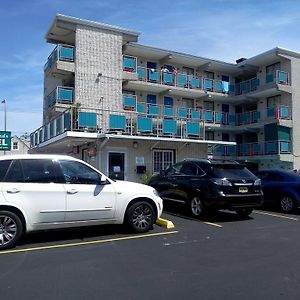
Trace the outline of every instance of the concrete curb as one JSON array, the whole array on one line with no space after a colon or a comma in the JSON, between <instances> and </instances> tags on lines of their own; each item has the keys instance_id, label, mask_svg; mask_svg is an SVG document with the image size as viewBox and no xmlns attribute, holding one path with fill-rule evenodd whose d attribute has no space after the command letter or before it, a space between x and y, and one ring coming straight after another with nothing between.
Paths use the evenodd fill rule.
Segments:
<instances>
[{"instance_id":1,"label":"concrete curb","mask_svg":"<svg viewBox=\"0 0 300 300\"><path fill-rule=\"evenodd\" d=\"M173 222L170 221L162 218L159 218L156 222L156 224L163 227L168 229L172 229L175 228L175 227L173 223Z\"/></svg>"}]
</instances>

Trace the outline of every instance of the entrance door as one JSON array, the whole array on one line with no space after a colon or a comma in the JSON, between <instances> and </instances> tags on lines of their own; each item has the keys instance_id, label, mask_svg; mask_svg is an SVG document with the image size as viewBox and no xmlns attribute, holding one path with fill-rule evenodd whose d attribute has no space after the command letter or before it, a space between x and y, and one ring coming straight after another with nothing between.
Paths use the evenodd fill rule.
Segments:
<instances>
[{"instance_id":1,"label":"entrance door","mask_svg":"<svg viewBox=\"0 0 300 300\"><path fill-rule=\"evenodd\" d=\"M125 178L125 153L119 152L109 152L108 155L108 173L110 178L118 180L124 180Z\"/></svg>"}]
</instances>

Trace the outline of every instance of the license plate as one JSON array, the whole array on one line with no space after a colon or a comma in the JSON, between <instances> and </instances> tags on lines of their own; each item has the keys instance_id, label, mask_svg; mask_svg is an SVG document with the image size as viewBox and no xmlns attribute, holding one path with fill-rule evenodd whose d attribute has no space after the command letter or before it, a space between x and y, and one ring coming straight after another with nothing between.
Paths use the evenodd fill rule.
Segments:
<instances>
[{"instance_id":1,"label":"license plate","mask_svg":"<svg viewBox=\"0 0 300 300\"><path fill-rule=\"evenodd\" d=\"M242 193L247 193L248 192L248 188L246 187L239 187L239 192Z\"/></svg>"}]
</instances>

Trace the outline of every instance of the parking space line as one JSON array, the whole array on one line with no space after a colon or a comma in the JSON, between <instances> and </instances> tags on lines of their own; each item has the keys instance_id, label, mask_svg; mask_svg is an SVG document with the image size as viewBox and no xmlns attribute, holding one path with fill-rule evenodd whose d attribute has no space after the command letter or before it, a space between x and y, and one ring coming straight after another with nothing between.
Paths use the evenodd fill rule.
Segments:
<instances>
[{"instance_id":1,"label":"parking space line","mask_svg":"<svg viewBox=\"0 0 300 300\"><path fill-rule=\"evenodd\" d=\"M266 215L274 217L282 218L291 220L296 221L298 221L298 218L290 217L282 215L275 214L259 211L254 211L254 213L259 214Z\"/></svg>"},{"instance_id":2,"label":"parking space line","mask_svg":"<svg viewBox=\"0 0 300 300\"><path fill-rule=\"evenodd\" d=\"M222 228L223 226L219 224L210 222L204 222L203 220L203 223L209 225L217 227Z\"/></svg>"},{"instance_id":3,"label":"parking space line","mask_svg":"<svg viewBox=\"0 0 300 300\"><path fill-rule=\"evenodd\" d=\"M176 233L178 233L178 231L170 231L168 232L164 232L148 234L131 236L122 237L109 239L101 240L97 240L82 242L71 243L65 244L52 245L48 246L44 246L29 248L18 249L12 250L8 250L0 251L0 255L3 254L17 253L42 250L53 249L71 247L79 246L84 245L89 245L119 241L129 240L134 239L138 239L142 238L159 236L168 235Z\"/></svg>"}]
</instances>

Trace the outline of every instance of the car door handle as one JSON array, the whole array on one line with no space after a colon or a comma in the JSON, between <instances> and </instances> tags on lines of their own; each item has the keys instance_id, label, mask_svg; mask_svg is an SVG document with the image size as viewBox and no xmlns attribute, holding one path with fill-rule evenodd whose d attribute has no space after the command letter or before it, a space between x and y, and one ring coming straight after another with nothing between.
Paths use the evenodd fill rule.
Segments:
<instances>
[{"instance_id":1,"label":"car door handle","mask_svg":"<svg viewBox=\"0 0 300 300\"><path fill-rule=\"evenodd\" d=\"M72 190L68 190L67 193L68 194L74 194L78 193L78 191L74 189L70 189Z\"/></svg>"},{"instance_id":2,"label":"car door handle","mask_svg":"<svg viewBox=\"0 0 300 300\"><path fill-rule=\"evenodd\" d=\"M20 191L20 190L16 188L14 188L7 190L7 193L12 194L19 193Z\"/></svg>"}]
</instances>

